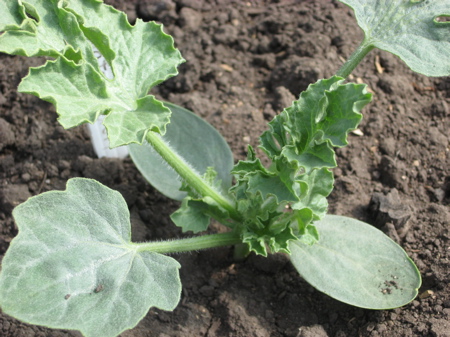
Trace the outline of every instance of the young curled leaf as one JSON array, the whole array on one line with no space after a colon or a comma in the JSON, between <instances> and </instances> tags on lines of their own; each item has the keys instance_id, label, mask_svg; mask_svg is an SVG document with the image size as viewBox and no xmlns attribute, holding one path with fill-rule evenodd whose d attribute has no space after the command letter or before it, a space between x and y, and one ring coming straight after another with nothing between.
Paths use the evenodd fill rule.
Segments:
<instances>
[{"instance_id":1,"label":"young curled leaf","mask_svg":"<svg viewBox=\"0 0 450 337\"><path fill-rule=\"evenodd\" d=\"M328 205L326 198L332 190L334 181L332 172L328 169L336 166L334 147L346 146L348 133L357 127L362 117L360 110L371 101L371 94L366 91L366 86L350 83L344 85L342 77L334 76L311 85L301 94L299 99L269 123L270 129L260 137L260 147L267 155L272 162L267 169L256 156L254 149L249 147L247 160L239 162L232 171L236 178L237 183L229 192L236 197L239 212L244 216L244 228L249 229L244 234L244 241L248 243L251 250L263 255L267 254L267 246L273 251L282 250L288 252L287 246L282 243L283 238L287 241L292 239L292 235L310 245L318 240L318 234L312 222L322 218L326 213ZM273 231L274 227L280 230L276 235ZM268 239L271 235L276 239L272 242ZM290 233L287 228L293 229Z\"/></svg>"},{"instance_id":2,"label":"young curled leaf","mask_svg":"<svg viewBox=\"0 0 450 337\"><path fill-rule=\"evenodd\" d=\"M245 232L243 238L243 242L249 244L249 250L259 255L266 256L268 255L268 252L274 253L281 252L285 253L290 254L289 243L291 241L296 241L298 238L294 235L292 230L290 227L286 227L284 230L278 233L274 233L266 228L266 229L258 231L249 231Z\"/></svg>"},{"instance_id":3,"label":"young curled leaf","mask_svg":"<svg viewBox=\"0 0 450 337\"><path fill-rule=\"evenodd\" d=\"M275 162L283 156L291 162L295 161L304 169L306 174L315 169L322 168L331 168L336 166L334 155L333 146L343 146L347 144L347 135L351 130L356 129L362 117L359 111L371 101L371 94L366 91L366 86L351 83L343 85L343 79L334 75L329 79L324 79L310 85L307 90L301 93L299 100L293 102L292 106L286 109L269 123L270 130L265 132L260 138L261 144L260 148Z\"/></svg>"}]
</instances>

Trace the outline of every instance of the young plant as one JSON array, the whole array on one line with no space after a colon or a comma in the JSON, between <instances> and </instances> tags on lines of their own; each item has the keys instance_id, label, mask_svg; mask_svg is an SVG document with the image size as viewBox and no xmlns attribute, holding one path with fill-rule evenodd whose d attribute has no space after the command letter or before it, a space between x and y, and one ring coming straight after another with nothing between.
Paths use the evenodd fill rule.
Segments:
<instances>
[{"instance_id":1,"label":"young plant","mask_svg":"<svg viewBox=\"0 0 450 337\"><path fill-rule=\"evenodd\" d=\"M0 277L0 306L4 312L26 322L56 328L80 330L85 336L115 336L137 324L152 307L173 311L180 299L181 287L178 262L165 254L236 244L242 257L251 252L262 255L280 252L288 254L302 277L319 290L341 301L364 308L384 309L402 306L415 298L422 281L417 268L401 248L381 232L369 225L347 217L327 215L327 198L333 187L332 168L336 166L334 147L347 146L347 134L361 122L361 110L372 98L365 85L349 83L343 81L371 49L378 48L389 51L400 57L415 71L432 76L450 75L449 48L450 22L441 22L436 18L450 15L450 1L410 1L340 0L354 9L358 23L366 34L363 42L335 76L310 85L293 104L272 120L260 139L260 147L271 163L265 167L249 145L247 159L233 165L231 151L215 129L186 109L158 100L148 93L151 88L177 73L177 66L184 61L159 24L138 21L132 27L123 14L97 0L0 0L0 51L23 56L46 56L50 58L43 66L31 69L19 86L19 91L33 94L55 105L62 125L66 128L95 122L102 114L112 148L129 144L132 158L147 180L168 197L181 201L181 207L170 218L184 230L198 233L206 230L212 218L229 228L228 232L160 242L132 243L128 208L120 194L93 180L81 178L69 179L66 191L51 191L31 198L12 211L19 230L3 259ZM112 70L113 77L103 74L96 59L94 46L104 57Z\"/></svg>"}]
</instances>

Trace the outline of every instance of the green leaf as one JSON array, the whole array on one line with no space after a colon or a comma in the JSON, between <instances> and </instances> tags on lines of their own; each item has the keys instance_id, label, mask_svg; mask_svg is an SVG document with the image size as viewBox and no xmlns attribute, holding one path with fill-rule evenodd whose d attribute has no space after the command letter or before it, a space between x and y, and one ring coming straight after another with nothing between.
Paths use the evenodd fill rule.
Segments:
<instances>
[{"instance_id":1,"label":"green leaf","mask_svg":"<svg viewBox=\"0 0 450 337\"><path fill-rule=\"evenodd\" d=\"M303 243L312 244L318 240L319 235L312 222L321 218L326 214L328 204L326 198L333 189L333 175L329 169L336 166L334 147L346 146L349 131L357 127L362 117L360 111L371 99L371 94L366 91L366 86L351 83L343 84L343 78L334 76L329 79L324 79L310 85L306 91L301 93L300 98L278 115L269 123L270 129L260 137L260 147L268 156L272 162L267 169L256 156L253 148L249 146L247 160L239 162L232 170L237 182L230 190L237 202L237 209L242 216L243 240L249 245L249 249L261 255L267 255L267 247L272 251L280 250L288 252L287 243L291 240L290 235L296 235ZM282 212L286 206L290 206L292 212Z\"/></svg>"},{"instance_id":2,"label":"green leaf","mask_svg":"<svg viewBox=\"0 0 450 337\"><path fill-rule=\"evenodd\" d=\"M171 112L152 96L146 96L150 89L168 78L177 74L177 66L184 61L173 45L173 39L162 32L162 26L152 22L146 23L138 19L133 27L128 23L126 15L97 0L61 1L41 1L33 0L25 6L35 19L29 18L25 19L20 29L16 28L8 30L0 38L0 50L23 55L43 55L57 57L56 61L49 61L43 66L32 70L19 86L19 91L33 94L56 105L59 120L63 127L68 128L87 122L93 123L101 113L107 115L103 122L108 132L111 148L131 143L142 143L148 130L164 134ZM110 80L105 77L100 70L92 48L93 43L111 66L114 78ZM14 7L9 7L9 14L13 15Z\"/></svg>"},{"instance_id":3,"label":"green leaf","mask_svg":"<svg viewBox=\"0 0 450 337\"><path fill-rule=\"evenodd\" d=\"M315 243L319 240L319 235L316 227L311 224L314 220L314 215L313 211L309 208L303 208L299 210L295 210L294 217L295 215L295 221L291 224L291 228L294 228L294 234L296 234L299 240L300 240L304 243L311 245Z\"/></svg>"},{"instance_id":4,"label":"green leaf","mask_svg":"<svg viewBox=\"0 0 450 337\"><path fill-rule=\"evenodd\" d=\"M450 76L450 22L438 22L436 18L450 16L450 0L441 0L437 1L427 0L386 0L382 1L376 0L339 0L353 8L359 25L366 35L362 46L373 46L392 53L400 57L413 70L428 76Z\"/></svg>"},{"instance_id":5,"label":"green leaf","mask_svg":"<svg viewBox=\"0 0 450 337\"><path fill-rule=\"evenodd\" d=\"M326 114L320 122L319 126L320 130L324 133L323 138L329 140L334 147L342 147L348 145L347 138L349 132L357 128L362 119L362 114L359 112L372 100L372 95L368 93L365 85L350 83L341 84L326 93L327 103Z\"/></svg>"},{"instance_id":6,"label":"green leaf","mask_svg":"<svg viewBox=\"0 0 450 337\"><path fill-rule=\"evenodd\" d=\"M0 13L3 13L0 17L0 32L9 29L18 29L20 24L21 24L25 15L23 11L23 7L19 5L18 1L14 1L2 0L0 3ZM1 36L0 39L1 42Z\"/></svg>"},{"instance_id":7,"label":"green leaf","mask_svg":"<svg viewBox=\"0 0 450 337\"><path fill-rule=\"evenodd\" d=\"M191 231L194 233L198 233L206 230L210 223L210 217L211 216L207 215L209 209L209 205L199 200L193 200L189 198L185 198L182 203L181 207L171 215L171 219L177 226L181 227L183 232Z\"/></svg>"},{"instance_id":8,"label":"green leaf","mask_svg":"<svg viewBox=\"0 0 450 337\"><path fill-rule=\"evenodd\" d=\"M183 232L190 231L197 233L204 231L208 228L212 217L223 224L228 225L230 216L228 212L221 207L215 200L208 196L204 197L184 182L181 190L187 192L188 196L184 198L181 207L170 216L172 220L178 227L182 228ZM217 175L216 171L209 166L203 176L203 180L210 186L220 191L220 181L216 180Z\"/></svg>"},{"instance_id":9,"label":"green leaf","mask_svg":"<svg viewBox=\"0 0 450 337\"><path fill-rule=\"evenodd\" d=\"M19 1L15 0L2 0L0 7L2 15L6 21L4 25L0 24L0 31L10 29L0 36L0 51L10 54L14 54L26 56L58 56L66 47L63 31L59 25L59 20L55 10L56 4L56 0L49 0L45 1L37 0L28 0L19 5Z\"/></svg>"},{"instance_id":10,"label":"green leaf","mask_svg":"<svg viewBox=\"0 0 450 337\"><path fill-rule=\"evenodd\" d=\"M100 114L105 114L110 110L111 102L103 76L99 73L89 64L84 64L80 66L74 62L63 57L47 62L45 66L30 69L29 75L23 79L19 86L19 91L30 93L40 97L56 105L59 116L59 121L63 127L68 128L87 122L93 123ZM120 107L121 102L116 102L115 106Z\"/></svg>"},{"instance_id":11,"label":"green leaf","mask_svg":"<svg viewBox=\"0 0 450 337\"><path fill-rule=\"evenodd\" d=\"M274 221L272 217L267 223L267 225L260 229L246 230L243 234L243 242L248 244L249 250L254 252L259 255L266 256L269 251L273 253L282 252L290 255L289 243L292 241L297 241L297 237L293 234L293 230L288 226L290 222L280 221L281 226L278 226L283 229L281 230L274 225L271 229L270 223ZM284 218L277 213L277 215L276 220Z\"/></svg>"},{"instance_id":12,"label":"green leaf","mask_svg":"<svg viewBox=\"0 0 450 337\"><path fill-rule=\"evenodd\" d=\"M219 132L208 123L188 110L173 104L165 102L164 105L168 107L172 112L171 122L167 127L166 134L161 138L175 151L196 171L202 174L206 173L208 167L213 167L218 174L217 178L221 181L221 185L224 195L231 185L231 177L230 172L233 165L233 155L228 145ZM130 154L135 164L148 182L165 195L176 200L181 200L186 196L186 192L180 191L182 185L180 176L170 167L165 162L160 156L147 142L142 145L137 145L133 144L129 146Z\"/></svg>"},{"instance_id":13,"label":"green leaf","mask_svg":"<svg viewBox=\"0 0 450 337\"><path fill-rule=\"evenodd\" d=\"M292 208L298 210L306 208L312 210L315 215L313 219L317 220L321 218L326 214L328 206L327 198L333 189L334 179L332 172L325 168L323 169L317 169L308 174L303 175L298 178L298 180L303 181L307 188L301 195L300 200L291 205Z\"/></svg>"},{"instance_id":14,"label":"green leaf","mask_svg":"<svg viewBox=\"0 0 450 337\"><path fill-rule=\"evenodd\" d=\"M279 202L288 201L294 201L298 200L298 188L294 190L288 186L281 178L280 180L280 175L270 174L272 175L267 175L260 172L255 172L257 173L247 175L248 181L248 192L255 194L259 192L263 195L264 198L271 195L275 196ZM294 185L292 181L290 185Z\"/></svg>"},{"instance_id":15,"label":"green leaf","mask_svg":"<svg viewBox=\"0 0 450 337\"><path fill-rule=\"evenodd\" d=\"M421 283L421 278L417 268L402 248L380 231L372 226L360 221L341 216L326 215L322 220L314 223L320 234L320 241L312 246L299 241L291 241L290 247L292 263L303 278L318 290L340 301L356 306L371 309L388 309L402 306L413 300L416 296Z\"/></svg>"},{"instance_id":16,"label":"green leaf","mask_svg":"<svg viewBox=\"0 0 450 337\"><path fill-rule=\"evenodd\" d=\"M125 90L127 96L140 98L146 95L150 88L177 74L177 66L184 61L179 52L173 45L173 38L162 32L162 26L153 22L144 22L138 18L134 26L130 25L125 14L110 6L106 6L100 0L79 0L68 2L67 9L77 16L84 33L98 48L112 68L117 85L116 90Z\"/></svg>"},{"instance_id":17,"label":"green leaf","mask_svg":"<svg viewBox=\"0 0 450 337\"><path fill-rule=\"evenodd\" d=\"M275 196L279 203L286 201L295 201L299 200L299 187L295 180L295 173L298 169L296 165L292 165L286 161L278 163L270 169L266 169L258 158L255 157L254 149L248 145L248 159L244 161L239 161L233 168L231 173L236 175L238 184L245 185L245 191L251 194L255 194L260 193L264 200L271 196ZM244 195L242 199L246 199L249 195ZM233 189L236 190L236 185Z\"/></svg>"},{"instance_id":18,"label":"green leaf","mask_svg":"<svg viewBox=\"0 0 450 337\"><path fill-rule=\"evenodd\" d=\"M307 174L314 169L336 167L332 146L343 146L347 144L346 140L349 131L357 127L362 117L359 112L371 99L371 94L366 92L366 86L350 83L342 85L343 79L334 75L329 79L324 79L310 85L307 90L301 93L299 100L293 102L292 106L286 109L269 123L270 129L261 136L261 148L273 160L283 157L287 158L290 162L297 161L305 170Z\"/></svg>"},{"instance_id":19,"label":"green leaf","mask_svg":"<svg viewBox=\"0 0 450 337\"><path fill-rule=\"evenodd\" d=\"M170 216L175 225L181 228L183 232L191 231L194 233L198 233L206 230L210 223L211 217L223 224L232 228L233 227L230 221L229 213L218 205L212 198L208 197L197 199L187 196L183 201L181 207Z\"/></svg>"},{"instance_id":20,"label":"green leaf","mask_svg":"<svg viewBox=\"0 0 450 337\"><path fill-rule=\"evenodd\" d=\"M151 306L166 310L174 310L180 298L181 286L178 272L179 264L174 259L157 253L140 251L139 244L132 244L128 209L126 203L119 193L111 190L95 181L81 178L76 178L68 181L67 190L47 192L32 198L17 207L13 213L20 232L12 242L2 262L2 270L0 276L0 304L4 312L25 322L55 328L80 330L87 337L112 337L135 326L146 314Z\"/></svg>"}]
</instances>

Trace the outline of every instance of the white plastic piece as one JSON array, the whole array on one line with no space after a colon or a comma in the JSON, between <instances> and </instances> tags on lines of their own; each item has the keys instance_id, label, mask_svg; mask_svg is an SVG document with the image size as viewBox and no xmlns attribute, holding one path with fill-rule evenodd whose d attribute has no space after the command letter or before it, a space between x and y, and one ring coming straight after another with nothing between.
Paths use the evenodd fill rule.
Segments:
<instances>
[{"instance_id":1,"label":"white plastic piece","mask_svg":"<svg viewBox=\"0 0 450 337\"><path fill-rule=\"evenodd\" d=\"M109 147L110 144L107 135L106 129L102 123L102 121L106 117L102 114L94 124L87 124L91 139L94 151L99 158L105 157L112 158L116 158L123 159L127 157L129 153L127 146L122 146L111 149Z\"/></svg>"},{"instance_id":2,"label":"white plastic piece","mask_svg":"<svg viewBox=\"0 0 450 337\"><path fill-rule=\"evenodd\" d=\"M87 124L91 139L94 151L99 158L105 157L122 159L128 156L129 152L127 146L123 146L111 149L110 148L110 144L107 135L106 129L102 123L105 116L101 115L94 124ZM91 45L98 60L99 66L105 77L109 79L113 79L114 77L111 67L103 56L95 46Z\"/></svg>"}]
</instances>

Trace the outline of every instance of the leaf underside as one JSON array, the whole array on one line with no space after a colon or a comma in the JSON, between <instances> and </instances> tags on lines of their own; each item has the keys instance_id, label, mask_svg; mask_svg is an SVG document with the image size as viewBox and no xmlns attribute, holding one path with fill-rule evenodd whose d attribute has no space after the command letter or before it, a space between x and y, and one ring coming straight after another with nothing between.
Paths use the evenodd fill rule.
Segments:
<instances>
[{"instance_id":1,"label":"leaf underside","mask_svg":"<svg viewBox=\"0 0 450 337\"><path fill-rule=\"evenodd\" d=\"M401 58L413 71L429 76L450 76L450 22L440 21L440 18L450 16L450 0L339 0L354 9L358 23L365 33L364 45L371 45L394 54Z\"/></svg>"},{"instance_id":2,"label":"leaf underside","mask_svg":"<svg viewBox=\"0 0 450 337\"><path fill-rule=\"evenodd\" d=\"M383 233L372 226L357 220L341 216L328 215L315 224L320 233L320 241L313 245L308 245L299 241L291 242L291 260L297 270L304 279L318 290L340 301L359 307L371 309L389 309L399 307L412 301L417 295L421 282L420 274L414 264L401 247L395 243Z\"/></svg>"},{"instance_id":3,"label":"leaf underside","mask_svg":"<svg viewBox=\"0 0 450 337\"><path fill-rule=\"evenodd\" d=\"M51 191L32 198L15 208L13 214L20 232L13 240L2 262L2 271L0 275L0 303L2 311L25 322L55 328L80 330L87 337L112 337L135 326L146 314L151 306L166 310L173 310L179 302L181 287L178 270L181 266L174 259L157 253L138 251L137 245L130 242L131 234L128 208L121 195L93 180L81 178L69 179L66 191Z\"/></svg>"}]
</instances>

